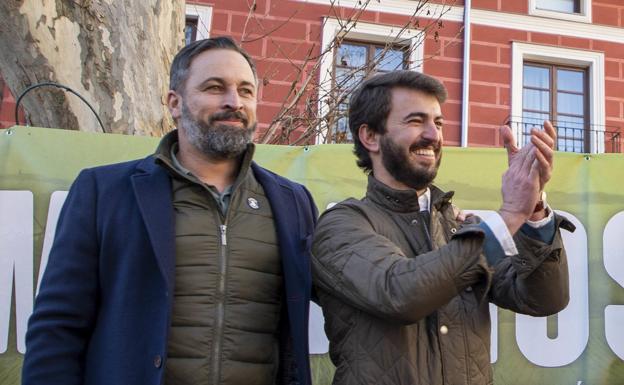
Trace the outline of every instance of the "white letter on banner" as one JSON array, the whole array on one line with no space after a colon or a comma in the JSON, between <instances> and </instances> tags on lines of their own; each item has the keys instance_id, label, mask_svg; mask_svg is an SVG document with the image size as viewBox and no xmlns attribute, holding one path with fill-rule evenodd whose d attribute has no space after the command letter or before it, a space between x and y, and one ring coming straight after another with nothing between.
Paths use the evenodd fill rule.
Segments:
<instances>
[{"instance_id":1,"label":"white letter on banner","mask_svg":"<svg viewBox=\"0 0 624 385\"><path fill-rule=\"evenodd\" d=\"M310 354L326 354L329 350L329 342L324 330L324 319L321 308L313 302L310 302L309 325L309 349Z\"/></svg>"},{"instance_id":2,"label":"white letter on banner","mask_svg":"<svg viewBox=\"0 0 624 385\"><path fill-rule=\"evenodd\" d=\"M570 301L567 307L558 314L558 334L556 338L549 338L547 334L547 317L534 317L518 314L516 318L516 337L519 348L526 358L534 364L545 367L559 367L574 362L582 353L587 345L589 334L588 274L587 237L586 230L576 217L566 212L556 211L576 225L576 230L573 234L565 230L561 231L568 258L570 285Z\"/></svg>"},{"instance_id":3,"label":"white letter on banner","mask_svg":"<svg viewBox=\"0 0 624 385\"><path fill-rule=\"evenodd\" d=\"M55 235L58 219L63 205L68 194L68 191L54 191L51 195L43 244L36 292L38 294L41 282L41 279L46 268L51 248Z\"/></svg>"},{"instance_id":4,"label":"white letter on banner","mask_svg":"<svg viewBox=\"0 0 624 385\"><path fill-rule=\"evenodd\" d=\"M621 238L624 233L624 212L620 212L615 215L608 221L603 234L603 261L605 268L610 276L622 287L624 287L624 264L623 253L624 240ZM608 305L605 309L605 332L607 343L612 350L620 359L624 359L624 334L622 331L622 325L624 325L624 305Z\"/></svg>"},{"instance_id":5,"label":"white letter on banner","mask_svg":"<svg viewBox=\"0 0 624 385\"><path fill-rule=\"evenodd\" d=\"M309 322L309 350L310 354L326 354L329 350L329 342L324 330L324 318L321 307L310 301ZM337 202L331 202L327 204L326 209L336 206Z\"/></svg>"},{"instance_id":6,"label":"white letter on banner","mask_svg":"<svg viewBox=\"0 0 624 385\"><path fill-rule=\"evenodd\" d=\"M498 356L497 347L498 349L498 307L490 302L489 308L491 323L491 333L490 360L491 364L496 363Z\"/></svg>"},{"instance_id":7,"label":"white letter on banner","mask_svg":"<svg viewBox=\"0 0 624 385\"><path fill-rule=\"evenodd\" d=\"M14 277L15 277L15 318L18 352L25 353L25 335L28 318L32 312L33 302L33 225L34 218L33 194L29 191L0 191L0 354L7 351L9 330Z\"/></svg>"}]
</instances>

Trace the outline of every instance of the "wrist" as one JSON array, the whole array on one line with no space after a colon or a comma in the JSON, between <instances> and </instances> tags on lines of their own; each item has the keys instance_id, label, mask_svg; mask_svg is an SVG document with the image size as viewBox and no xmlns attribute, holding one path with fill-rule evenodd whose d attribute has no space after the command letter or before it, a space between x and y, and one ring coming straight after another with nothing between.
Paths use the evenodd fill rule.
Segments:
<instances>
[{"instance_id":1,"label":"wrist","mask_svg":"<svg viewBox=\"0 0 624 385\"><path fill-rule=\"evenodd\" d=\"M501 217L505 223L510 233L513 235L517 232L527 219L526 216L520 213L508 210L504 207L501 207L498 212Z\"/></svg>"},{"instance_id":2,"label":"wrist","mask_svg":"<svg viewBox=\"0 0 624 385\"><path fill-rule=\"evenodd\" d=\"M547 196L545 191L540 191L539 199L531 215L528 220L533 222L541 220L548 216L549 212L548 213Z\"/></svg>"}]
</instances>

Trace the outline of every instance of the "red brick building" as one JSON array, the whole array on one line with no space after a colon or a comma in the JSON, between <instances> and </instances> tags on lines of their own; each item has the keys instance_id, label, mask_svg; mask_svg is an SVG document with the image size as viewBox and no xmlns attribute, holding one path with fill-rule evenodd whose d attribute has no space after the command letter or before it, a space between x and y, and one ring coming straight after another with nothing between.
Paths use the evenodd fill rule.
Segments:
<instances>
[{"instance_id":1,"label":"red brick building","mask_svg":"<svg viewBox=\"0 0 624 385\"><path fill-rule=\"evenodd\" d=\"M306 0L198 0L187 3L187 39L230 34L257 60L260 81L259 126L262 133L279 111L294 82L297 87L303 86L304 74L298 74L297 68L314 73L314 86L307 84L308 89L333 81L340 74L357 65L363 65L385 47L387 57L377 70L408 68L435 76L443 81L450 93L443 110L445 121L444 135L447 146L498 146L498 126L508 120L522 142L522 132L532 125L545 119L553 119L559 131L559 150L581 152L623 152L621 137L624 121L624 0L514 0L430 1L417 11L423 1L401 0ZM13 125L14 99L5 87L0 112L0 128ZM323 56L316 67L308 58L320 55L338 36L340 45ZM340 26L355 14L358 22L346 31ZM327 104L320 96L313 107L320 114ZM337 120L333 129L338 132L345 127L345 121ZM422 32L433 20L435 28ZM347 108L345 103L338 103L337 108Z\"/></svg>"}]
</instances>

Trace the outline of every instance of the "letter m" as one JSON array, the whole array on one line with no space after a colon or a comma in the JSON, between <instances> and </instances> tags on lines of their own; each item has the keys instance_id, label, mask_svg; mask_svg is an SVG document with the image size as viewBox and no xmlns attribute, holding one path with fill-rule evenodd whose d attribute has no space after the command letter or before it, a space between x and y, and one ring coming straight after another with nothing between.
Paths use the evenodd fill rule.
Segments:
<instances>
[{"instance_id":1,"label":"letter m","mask_svg":"<svg viewBox=\"0 0 624 385\"><path fill-rule=\"evenodd\" d=\"M25 336L28 318L32 312L34 280L33 269L33 194L29 191L0 191L0 354L6 352L9 338L12 309L13 286L15 289L15 328L18 352L25 353Z\"/></svg>"}]
</instances>

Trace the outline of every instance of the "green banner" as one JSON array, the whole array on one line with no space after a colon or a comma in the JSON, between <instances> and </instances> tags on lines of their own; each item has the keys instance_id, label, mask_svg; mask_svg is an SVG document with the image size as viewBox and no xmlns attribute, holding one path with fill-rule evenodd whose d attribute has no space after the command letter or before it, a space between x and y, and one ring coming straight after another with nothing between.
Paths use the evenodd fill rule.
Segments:
<instances>
[{"instance_id":1,"label":"green banner","mask_svg":"<svg viewBox=\"0 0 624 385\"><path fill-rule=\"evenodd\" d=\"M554 384L624 385L624 246L624 159L623 155L556 153L554 176L547 187L549 204L576 224L578 229L574 234L563 234L570 260L570 305L556 316L536 318L519 315L492 307L493 337L492 356L496 385ZM0 131L0 384L19 384L26 321L31 312L42 263L46 262L58 211L71 183L81 169L143 157L154 151L159 139L153 138L22 127L14 127ZM255 159L259 164L307 186L312 193L321 212L330 204L352 196L361 197L365 191L366 177L356 166L350 145L324 145L301 147L258 145ZM500 181L506 166L506 156L502 149L480 148L465 149L449 147L444 150L443 161L436 184L445 190L456 190L454 203L465 210L496 210L500 204ZM314 384L330 384L333 372L317 309L313 308L311 340L312 359Z\"/></svg>"}]
</instances>

